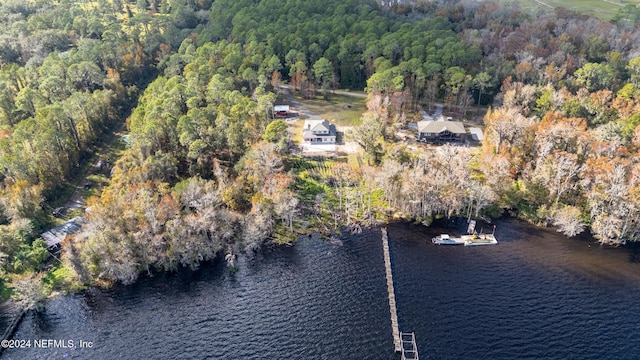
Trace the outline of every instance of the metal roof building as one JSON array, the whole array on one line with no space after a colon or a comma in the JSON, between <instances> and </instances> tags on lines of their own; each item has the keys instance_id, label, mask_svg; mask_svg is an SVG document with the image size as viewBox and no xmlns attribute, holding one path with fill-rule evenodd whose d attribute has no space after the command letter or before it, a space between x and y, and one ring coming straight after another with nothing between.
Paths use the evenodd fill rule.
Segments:
<instances>
[{"instance_id":1,"label":"metal roof building","mask_svg":"<svg viewBox=\"0 0 640 360\"><path fill-rule=\"evenodd\" d=\"M274 112L284 111L288 112L290 110L290 106L288 105L274 105L274 109L273 107Z\"/></svg>"},{"instance_id":2,"label":"metal roof building","mask_svg":"<svg viewBox=\"0 0 640 360\"><path fill-rule=\"evenodd\" d=\"M58 246L61 242L65 240L67 236L77 233L85 222L83 216L77 216L69 221L44 233L40 235L46 242L48 248L52 248Z\"/></svg>"}]
</instances>

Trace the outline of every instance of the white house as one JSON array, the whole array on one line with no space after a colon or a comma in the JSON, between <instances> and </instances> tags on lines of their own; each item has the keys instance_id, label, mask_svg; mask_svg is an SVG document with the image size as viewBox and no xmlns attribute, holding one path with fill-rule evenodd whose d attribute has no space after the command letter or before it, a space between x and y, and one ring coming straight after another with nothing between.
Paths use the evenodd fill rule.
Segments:
<instances>
[{"instance_id":1,"label":"white house","mask_svg":"<svg viewBox=\"0 0 640 360\"><path fill-rule=\"evenodd\" d=\"M336 140L336 129L334 125L323 119L318 120L305 120L303 127L303 139L305 143L322 144L320 143L331 144L335 144Z\"/></svg>"}]
</instances>

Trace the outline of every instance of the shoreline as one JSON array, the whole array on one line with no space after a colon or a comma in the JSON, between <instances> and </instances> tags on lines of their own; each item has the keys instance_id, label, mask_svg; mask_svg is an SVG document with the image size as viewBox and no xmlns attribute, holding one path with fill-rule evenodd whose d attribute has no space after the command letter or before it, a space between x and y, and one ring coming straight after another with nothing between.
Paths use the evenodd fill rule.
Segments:
<instances>
[{"instance_id":1,"label":"shoreline","mask_svg":"<svg viewBox=\"0 0 640 360\"><path fill-rule=\"evenodd\" d=\"M226 252L221 250L214 259L201 262L199 268L194 270L187 267L182 267L176 270L155 272L143 275L132 284L125 285L119 282L111 283L107 286L92 285L76 290L59 291L55 290L45 299L44 303L56 297L77 294L90 293L94 291L114 290L118 293L121 288L125 288L138 283L165 276L184 276L188 279L206 269L217 266L228 268L232 273L242 266L236 262L233 267L223 263ZM443 218L434 220L428 227L423 224L403 219L398 219L385 222L379 222L370 226L363 226L361 231L375 233L377 229L398 224L407 226L421 233L433 228L447 229L452 233L465 231L466 223L466 218L458 217L453 217L449 219ZM319 241L332 244L342 244L345 239L356 234L347 233L343 231L337 238L335 234L323 234L319 232L308 234L299 235L294 242L290 243L279 244L273 241L265 244L252 254L244 253L236 254L242 257L252 257L264 251L275 250L294 246L303 238L313 238ZM484 224L491 225L495 223L518 222L525 228L542 229L555 233L552 227L542 227L528 222L522 219L507 214L495 219L491 223L481 220ZM7 323L4 333L10 339L14 332L29 311L14 311L12 321ZM640 262L640 244L634 243L618 246L603 244L598 244L602 247L613 249L625 249L633 252L631 262ZM571 238L558 234L564 238L584 243L590 247L599 242L586 230L583 234ZM12 299L6 299L2 306L16 306ZM340 242L335 242L336 237ZM501 231L499 226L497 231Z\"/></svg>"}]
</instances>

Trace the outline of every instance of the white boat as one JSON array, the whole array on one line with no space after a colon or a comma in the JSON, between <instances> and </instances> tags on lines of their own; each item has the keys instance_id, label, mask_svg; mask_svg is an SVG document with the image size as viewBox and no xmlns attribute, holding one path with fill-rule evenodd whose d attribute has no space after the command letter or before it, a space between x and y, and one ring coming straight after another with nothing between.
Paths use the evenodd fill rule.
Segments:
<instances>
[{"instance_id":1,"label":"white boat","mask_svg":"<svg viewBox=\"0 0 640 360\"><path fill-rule=\"evenodd\" d=\"M461 245L465 244L465 241L461 238L452 238L447 234L442 234L432 238L432 243L440 245Z\"/></svg>"},{"instance_id":2,"label":"white boat","mask_svg":"<svg viewBox=\"0 0 640 360\"><path fill-rule=\"evenodd\" d=\"M463 240L465 246L471 246L490 245L494 245L498 243L497 240L493 234L474 234L472 235L463 235L461 239Z\"/></svg>"}]
</instances>

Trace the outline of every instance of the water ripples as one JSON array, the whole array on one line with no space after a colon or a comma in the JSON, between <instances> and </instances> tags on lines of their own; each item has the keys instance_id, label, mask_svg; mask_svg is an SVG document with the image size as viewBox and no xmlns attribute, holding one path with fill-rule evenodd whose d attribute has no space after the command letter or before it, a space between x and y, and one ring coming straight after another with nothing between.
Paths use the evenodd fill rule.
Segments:
<instances>
[{"instance_id":1,"label":"water ripples","mask_svg":"<svg viewBox=\"0 0 640 360\"><path fill-rule=\"evenodd\" d=\"M18 339L50 338L94 341L94 349L51 349L9 350L2 355L7 359L326 359L394 359L385 276L379 231L370 231L334 244L306 238L293 247L268 250L251 258L239 257L239 271L231 274L222 264L204 265L200 271L157 275L131 286L62 297L51 300L42 314L29 313L15 334ZM464 229L464 224L439 222L432 228L403 224L389 225L392 260L400 326L401 331L415 331L422 359L640 359L637 301L640 296L640 266L628 250L603 248L583 240L566 239L553 231L539 230L514 220L503 220L498 225L497 235L502 243L492 247L458 247L434 246L428 239L439 233Z\"/></svg>"}]
</instances>

